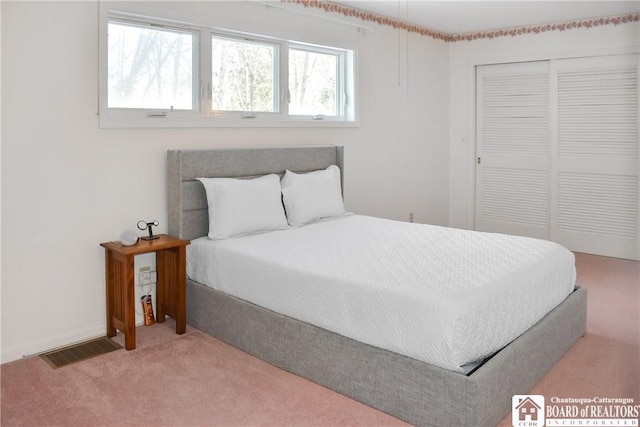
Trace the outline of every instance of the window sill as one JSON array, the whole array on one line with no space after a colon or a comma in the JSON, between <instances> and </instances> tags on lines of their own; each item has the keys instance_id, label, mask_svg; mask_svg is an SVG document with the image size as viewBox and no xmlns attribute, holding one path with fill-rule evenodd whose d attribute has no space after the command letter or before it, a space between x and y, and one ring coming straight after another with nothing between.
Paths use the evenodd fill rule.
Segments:
<instances>
[{"instance_id":1,"label":"window sill","mask_svg":"<svg viewBox=\"0 0 640 427\"><path fill-rule=\"evenodd\" d=\"M107 118L100 116L99 124L100 128L351 128L360 126L357 121L330 120L314 120L310 118L300 119L281 119L277 120L271 119L266 120L257 118L246 119L232 118L186 118L168 117L124 118Z\"/></svg>"}]
</instances>

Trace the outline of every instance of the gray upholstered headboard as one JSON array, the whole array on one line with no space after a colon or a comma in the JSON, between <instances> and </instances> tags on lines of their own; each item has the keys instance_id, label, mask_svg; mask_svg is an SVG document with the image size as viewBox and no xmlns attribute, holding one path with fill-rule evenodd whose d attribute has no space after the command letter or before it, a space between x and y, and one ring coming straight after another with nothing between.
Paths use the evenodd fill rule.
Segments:
<instances>
[{"instance_id":1,"label":"gray upholstered headboard","mask_svg":"<svg viewBox=\"0 0 640 427\"><path fill-rule=\"evenodd\" d=\"M306 172L325 168L331 165L337 165L343 172L343 146L310 146L308 147L260 148L252 149L224 149L177 151L169 150L167 154L168 204L168 231L170 235L189 240L208 234L208 210L206 196L203 185L195 178L206 177L248 177L274 173L282 176L287 169L297 172Z\"/></svg>"}]
</instances>

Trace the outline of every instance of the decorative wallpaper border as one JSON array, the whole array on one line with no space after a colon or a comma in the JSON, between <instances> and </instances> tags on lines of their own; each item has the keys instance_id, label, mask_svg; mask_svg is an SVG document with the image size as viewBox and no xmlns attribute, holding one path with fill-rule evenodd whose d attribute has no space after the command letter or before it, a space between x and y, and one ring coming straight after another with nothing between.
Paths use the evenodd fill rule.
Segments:
<instances>
[{"instance_id":1,"label":"decorative wallpaper border","mask_svg":"<svg viewBox=\"0 0 640 427\"><path fill-rule=\"evenodd\" d=\"M526 34L536 34L553 31L564 31L573 29L584 28L586 29L594 27L609 25L617 25L634 22L640 22L640 14L630 14L628 15L591 19L559 23L515 28L482 32L474 33L456 34L450 35L448 41L454 42L459 41L469 41L481 39L492 39L498 37L514 36Z\"/></svg>"},{"instance_id":2,"label":"decorative wallpaper border","mask_svg":"<svg viewBox=\"0 0 640 427\"><path fill-rule=\"evenodd\" d=\"M321 9L327 12L339 13L345 16L359 18L364 21L384 25L440 40L448 42L468 41L529 34L536 34L553 31L563 31L581 28L589 28L608 25L617 25L634 22L640 22L640 13L619 16L589 19L558 23L479 32L458 34L447 34L424 27L407 23L397 19L379 15L325 0L280 0L285 3L292 3L311 8Z\"/></svg>"}]
</instances>

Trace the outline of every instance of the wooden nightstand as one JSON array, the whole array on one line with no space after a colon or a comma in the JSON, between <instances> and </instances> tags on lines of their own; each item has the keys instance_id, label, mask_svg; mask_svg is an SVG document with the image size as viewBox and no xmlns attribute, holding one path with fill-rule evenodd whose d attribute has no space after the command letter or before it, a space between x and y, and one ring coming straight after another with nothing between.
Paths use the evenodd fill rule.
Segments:
<instances>
[{"instance_id":1,"label":"wooden nightstand","mask_svg":"<svg viewBox=\"0 0 640 427\"><path fill-rule=\"evenodd\" d=\"M160 323L165 322L165 315L172 317L176 320L176 334L183 334L186 330L186 247L191 242L166 235L159 235L159 239L151 240L141 240L133 246L125 246L118 242L107 242L99 244L105 248L107 332L107 336L112 337L116 335L116 328L125 334L125 349L131 350L136 348L135 331L134 271L134 255L149 253L156 253L157 286L156 291L156 321Z\"/></svg>"}]
</instances>

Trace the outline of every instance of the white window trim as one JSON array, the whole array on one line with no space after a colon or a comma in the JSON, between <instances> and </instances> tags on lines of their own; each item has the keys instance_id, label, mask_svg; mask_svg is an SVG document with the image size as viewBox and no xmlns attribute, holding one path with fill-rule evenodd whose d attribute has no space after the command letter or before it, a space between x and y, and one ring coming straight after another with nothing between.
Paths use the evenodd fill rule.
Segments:
<instances>
[{"instance_id":1,"label":"white window trim","mask_svg":"<svg viewBox=\"0 0 640 427\"><path fill-rule=\"evenodd\" d=\"M117 9L112 7L106 2L100 2L99 63L99 127L104 128L191 128L214 127L311 127L315 128L332 127L359 127L357 109L357 87L356 76L357 53L356 48L332 47L279 39L233 31L196 23L174 20L168 17L150 15L162 15L155 12L142 14L123 10L121 3ZM194 63L194 80L198 86L194 88L194 110L124 109L108 108L108 65L107 60L108 48L107 31L109 19L114 19L126 21L145 22L177 29L199 32L194 48L197 57ZM278 45L280 49L279 77L276 87L280 112L276 113L257 113L253 116L247 112L215 112L210 111L211 99L211 88L207 79L211 74L211 37L216 35L226 37L245 37L258 41ZM282 76L288 74L288 47L306 49L319 52L324 51L340 55L339 92L342 96L341 105L343 116L320 117L305 115L289 115L287 99L289 89L280 87Z\"/></svg>"}]
</instances>

